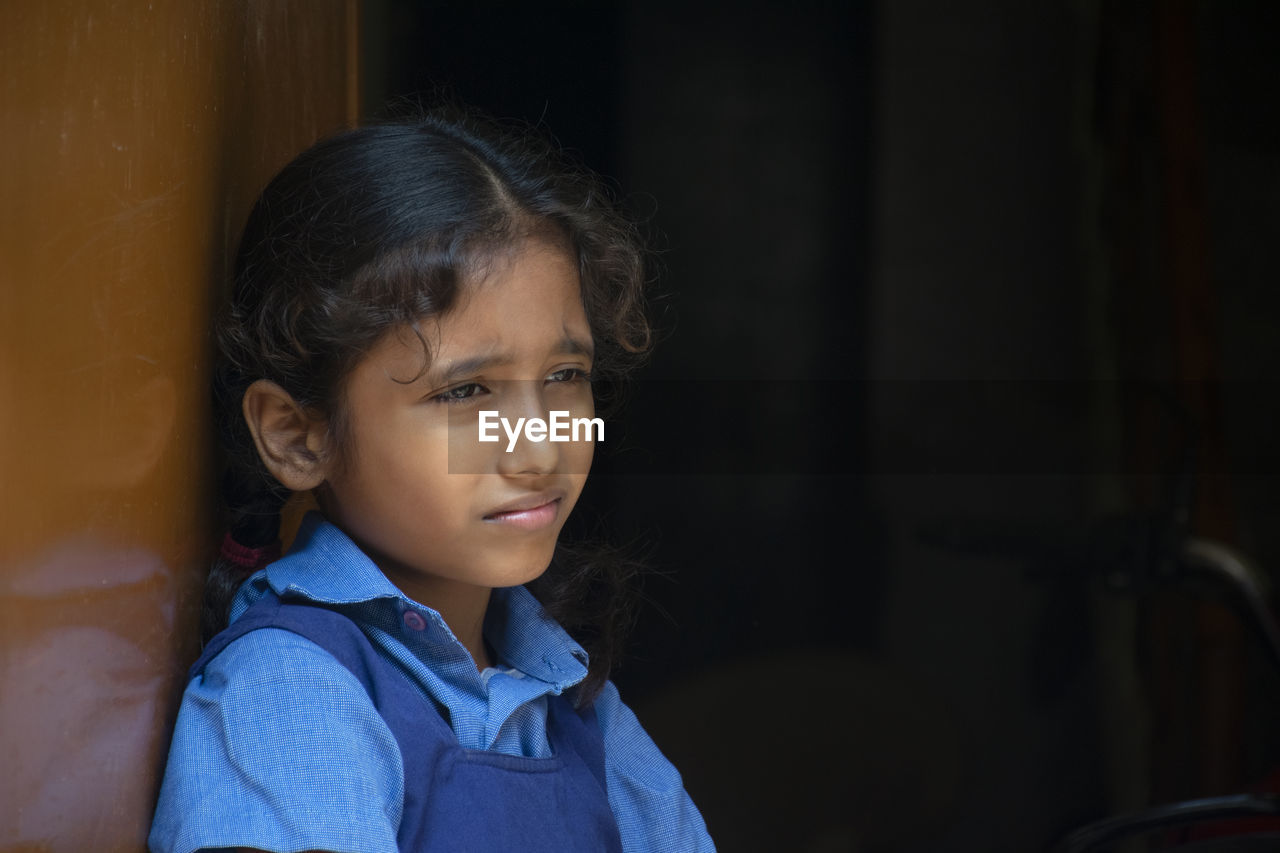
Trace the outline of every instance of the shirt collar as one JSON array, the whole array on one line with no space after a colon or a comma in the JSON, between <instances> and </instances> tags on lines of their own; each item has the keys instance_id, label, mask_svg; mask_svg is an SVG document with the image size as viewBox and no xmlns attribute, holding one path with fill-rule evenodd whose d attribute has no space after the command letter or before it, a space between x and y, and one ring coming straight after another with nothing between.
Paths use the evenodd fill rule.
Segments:
<instances>
[{"instance_id":1,"label":"shirt collar","mask_svg":"<svg viewBox=\"0 0 1280 853\"><path fill-rule=\"evenodd\" d=\"M340 530L313 510L305 515L287 555L267 566L266 574L269 585L280 596L289 595L328 605L356 604L382 598L397 599L412 603L400 590L391 583L366 554Z\"/></svg>"},{"instance_id":2,"label":"shirt collar","mask_svg":"<svg viewBox=\"0 0 1280 853\"><path fill-rule=\"evenodd\" d=\"M587 674L588 656L584 649L553 619L544 612L542 606L525 587L494 588L484 627L485 636L500 658L522 672L553 684L560 690L579 683Z\"/></svg>"},{"instance_id":3,"label":"shirt collar","mask_svg":"<svg viewBox=\"0 0 1280 853\"><path fill-rule=\"evenodd\" d=\"M314 510L305 516L288 554L265 569L267 582L277 595L304 599L327 605L358 605L381 601L388 607L416 610L454 642L458 642L438 612L405 596L353 541ZM558 692L581 681L587 674L588 655L555 620L545 614L541 605L526 588L521 586L494 589L485 622L485 636L502 662L527 675L551 683Z\"/></svg>"}]
</instances>

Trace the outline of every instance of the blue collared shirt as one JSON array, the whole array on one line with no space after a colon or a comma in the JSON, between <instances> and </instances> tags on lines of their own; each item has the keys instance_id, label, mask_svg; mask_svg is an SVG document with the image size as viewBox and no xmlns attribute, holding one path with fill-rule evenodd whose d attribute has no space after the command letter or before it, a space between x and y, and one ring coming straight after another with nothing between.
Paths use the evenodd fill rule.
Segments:
<instances>
[{"instance_id":1,"label":"blue collared shirt","mask_svg":"<svg viewBox=\"0 0 1280 853\"><path fill-rule=\"evenodd\" d=\"M265 627L235 640L188 685L181 705L149 844L151 851L169 853L242 846L274 851L312 850L393 853L403 805L404 769L397 743L358 680L326 651L290 631ZM485 625L485 637L503 665L478 672L471 657L436 612L405 597L341 531L314 514L306 519L289 554L249 579L237 594L230 613L233 621L269 589L336 607L361 625L379 651L396 662L445 713L462 747L533 757L550 755L546 731L547 697L572 687L586 676L586 654L523 587L494 590ZM677 771L663 756L609 682L595 704L605 746L607 794L626 851L711 851L715 849Z\"/></svg>"}]
</instances>

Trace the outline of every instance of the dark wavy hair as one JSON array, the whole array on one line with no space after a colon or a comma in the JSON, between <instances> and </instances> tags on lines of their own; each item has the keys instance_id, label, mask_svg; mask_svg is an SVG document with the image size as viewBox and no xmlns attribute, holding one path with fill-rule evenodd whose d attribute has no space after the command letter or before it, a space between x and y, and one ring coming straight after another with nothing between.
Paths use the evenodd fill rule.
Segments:
<instances>
[{"instance_id":1,"label":"dark wavy hair","mask_svg":"<svg viewBox=\"0 0 1280 853\"><path fill-rule=\"evenodd\" d=\"M461 288L491 260L532 235L555 240L576 256L584 305L597 350L592 377L606 388L620 380L648 350L652 334L644 310L645 258L641 239L600 179L532 130L508 128L473 116L429 114L409 120L360 127L323 139L287 165L268 185L251 211L239 248L231 298L217 320L212 404L225 460L222 489L227 526L237 544L265 548L278 541L281 510L291 493L270 475L260 459L240 407L245 392L254 381L266 378L285 388L302 407L328 417L337 443L343 441L343 382L365 353L390 330L452 309ZM590 672L579 690L579 702L593 699L607 678L631 616L629 583L636 565L612 549L558 546L548 571L529 585L542 604L590 653ZM204 641L226 625L230 601L247 572L219 557L208 575L202 624Z\"/></svg>"}]
</instances>

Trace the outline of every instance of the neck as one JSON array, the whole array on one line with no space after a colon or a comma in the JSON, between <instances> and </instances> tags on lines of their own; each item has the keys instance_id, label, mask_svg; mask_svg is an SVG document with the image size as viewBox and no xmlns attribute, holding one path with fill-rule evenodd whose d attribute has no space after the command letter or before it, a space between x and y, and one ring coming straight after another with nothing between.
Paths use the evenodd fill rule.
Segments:
<instances>
[{"instance_id":1,"label":"neck","mask_svg":"<svg viewBox=\"0 0 1280 853\"><path fill-rule=\"evenodd\" d=\"M478 670L482 670L492 665L483 637L483 626L491 594L491 589L473 587L470 589L482 591L482 596L476 596L474 600L459 602L445 610L436 607L454 634L470 654Z\"/></svg>"},{"instance_id":2,"label":"neck","mask_svg":"<svg viewBox=\"0 0 1280 853\"><path fill-rule=\"evenodd\" d=\"M401 572L392 567L380 566L390 581L410 598L437 611L458 640L469 652L478 670L493 665L484 643L483 632L484 622L492 592L490 588L436 578L424 578L417 573Z\"/></svg>"}]
</instances>

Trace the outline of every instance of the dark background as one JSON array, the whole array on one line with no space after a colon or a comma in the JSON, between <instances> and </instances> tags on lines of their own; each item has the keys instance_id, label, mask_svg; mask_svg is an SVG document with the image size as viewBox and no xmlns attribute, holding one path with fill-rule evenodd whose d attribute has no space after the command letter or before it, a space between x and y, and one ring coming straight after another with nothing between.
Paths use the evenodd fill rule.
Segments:
<instances>
[{"instance_id":1,"label":"dark background","mask_svg":"<svg viewBox=\"0 0 1280 853\"><path fill-rule=\"evenodd\" d=\"M1023 851L1041 849L1072 826L1149 803L1248 789L1280 765L1280 675L1216 586L1185 583L1175 557L1188 534L1226 542L1253 558L1264 581L1280 562L1274 449L1280 304L1274 269L1280 228L1280 5L1255 2L872 2L714 3L624 2L462 3L368 0L363 19L365 105L448 97L545 126L615 184L657 249L654 315L665 336L600 453L581 515L648 555L647 602L617 683L684 777L722 850Z\"/></svg>"}]
</instances>

